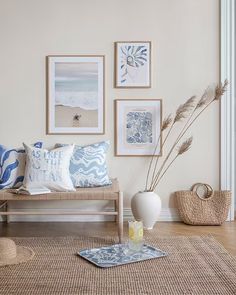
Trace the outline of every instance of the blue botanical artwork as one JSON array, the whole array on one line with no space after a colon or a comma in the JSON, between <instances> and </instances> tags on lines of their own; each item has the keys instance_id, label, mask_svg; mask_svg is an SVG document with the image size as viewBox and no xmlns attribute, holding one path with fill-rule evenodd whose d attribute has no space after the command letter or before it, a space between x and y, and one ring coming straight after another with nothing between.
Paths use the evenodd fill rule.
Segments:
<instances>
[{"instance_id":1,"label":"blue botanical artwork","mask_svg":"<svg viewBox=\"0 0 236 295\"><path fill-rule=\"evenodd\" d=\"M148 111L131 111L127 113L126 124L126 140L128 144L149 144L153 143L152 124L152 113Z\"/></svg>"},{"instance_id":2,"label":"blue botanical artwork","mask_svg":"<svg viewBox=\"0 0 236 295\"><path fill-rule=\"evenodd\" d=\"M122 78L121 83L123 83L126 81L127 77L129 74L130 68L128 67L135 67L137 68L144 65L147 61L147 57L146 59L147 53L147 49L143 46L124 46L126 47L121 47L121 50L123 54L123 59L122 57L120 68L121 66L122 74Z\"/></svg>"},{"instance_id":3,"label":"blue botanical artwork","mask_svg":"<svg viewBox=\"0 0 236 295\"><path fill-rule=\"evenodd\" d=\"M150 47L150 43L121 43L118 48L118 78L118 82L117 86L127 86L148 87L150 86L149 75Z\"/></svg>"}]
</instances>

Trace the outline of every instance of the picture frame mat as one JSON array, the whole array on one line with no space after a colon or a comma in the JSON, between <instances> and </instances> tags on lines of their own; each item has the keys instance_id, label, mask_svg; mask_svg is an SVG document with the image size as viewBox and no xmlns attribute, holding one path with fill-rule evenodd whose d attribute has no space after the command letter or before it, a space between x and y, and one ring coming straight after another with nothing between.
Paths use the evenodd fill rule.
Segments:
<instances>
[{"instance_id":1,"label":"picture frame mat","mask_svg":"<svg viewBox=\"0 0 236 295\"><path fill-rule=\"evenodd\" d=\"M46 58L46 65L47 100L47 120L46 133L49 134L104 134L105 122L105 59L105 55L47 55ZM62 63L76 63L80 62L89 63L93 62L98 64L98 127L56 127L55 124L55 81L55 62Z\"/></svg>"}]
</instances>

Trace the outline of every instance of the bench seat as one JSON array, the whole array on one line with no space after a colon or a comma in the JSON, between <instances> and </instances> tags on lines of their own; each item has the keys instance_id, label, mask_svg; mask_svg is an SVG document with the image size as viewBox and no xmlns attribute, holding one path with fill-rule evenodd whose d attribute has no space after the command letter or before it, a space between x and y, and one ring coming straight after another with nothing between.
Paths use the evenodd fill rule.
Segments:
<instances>
[{"instance_id":1,"label":"bench seat","mask_svg":"<svg viewBox=\"0 0 236 295\"><path fill-rule=\"evenodd\" d=\"M40 200L44 201L49 200L116 200L119 192L119 184L116 178L112 180L112 185L102 187L84 188L78 188L73 192L52 192L48 194L34 195L29 195L17 194L13 193L8 190L4 190L0 191L0 201L16 201L23 200L21 201L31 200L29 201Z\"/></svg>"},{"instance_id":2,"label":"bench seat","mask_svg":"<svg viewBox=\"0 0 236 295\"><path fill-rule=\"evenodd\" d=\"M34 195L21 195L13 193L8 190L4 190L0 191L0 208L5 208L5 211L0 211L0 215L4 215L7 216L7 222L9 222L9 215L16 215L54 215L112 215L116 217L115 219L117 223L118 229L119 242L122 242L123 232L123 194L119 188L119 184L117 179L112 179L112 185L102 187L86 188L78 188L73 192L52 192L48 194ZM58 209L58 211L41 211L14 211L8 210L8 206L9 202L14 201L54 201L65 200L109 200L114 201L114 211L86 211L74 212L68 213L62 209Z\"/></svg>"}]
</instances>

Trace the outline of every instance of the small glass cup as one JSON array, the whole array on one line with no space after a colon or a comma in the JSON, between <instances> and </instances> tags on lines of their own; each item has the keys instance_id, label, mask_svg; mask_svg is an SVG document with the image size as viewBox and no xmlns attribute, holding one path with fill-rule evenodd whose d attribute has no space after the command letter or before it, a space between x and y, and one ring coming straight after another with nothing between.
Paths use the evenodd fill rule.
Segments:
<instances>
[{"instance_id":1,"label":"small glass cup","mask_svg":"<svg viewBox=\"0 0 236 295\"><path fill-rule=\"evenodd\" d=\"M128 241L129 250L133 251L134 252L141 252L143 247L143 225L142 221L130 221L128 222L129 228L129 243Z\"/></svg>"}]
</instances>

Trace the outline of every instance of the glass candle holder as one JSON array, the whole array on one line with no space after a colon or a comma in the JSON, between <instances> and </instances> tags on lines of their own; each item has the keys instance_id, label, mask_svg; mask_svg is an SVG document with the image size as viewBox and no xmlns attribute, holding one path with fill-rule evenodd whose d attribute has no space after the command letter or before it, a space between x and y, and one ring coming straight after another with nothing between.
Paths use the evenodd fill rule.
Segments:
<instances>
[{"instance_id":1,"label":"glass candle holder","mask_svg":"<svg viewBox=\"0 0 236 295\"><path fill-rule=\"evenodd\" d=\"M130 221L128 222L129 228L129 241L128 246L129 244L129 250L137 252L139 252L142 250L143 244L143 225L142 221Z\"/></svg>"}]
</instances>

